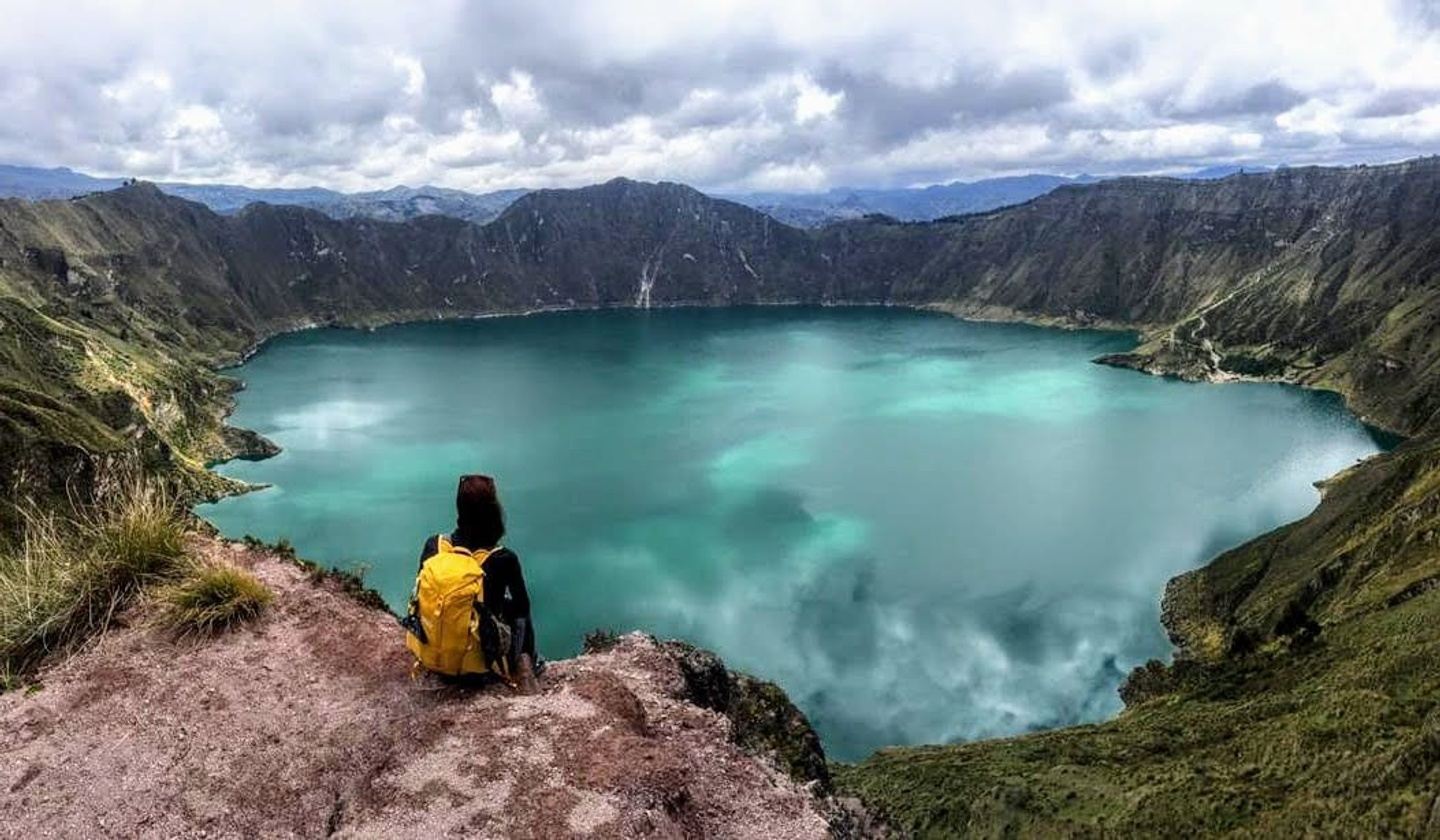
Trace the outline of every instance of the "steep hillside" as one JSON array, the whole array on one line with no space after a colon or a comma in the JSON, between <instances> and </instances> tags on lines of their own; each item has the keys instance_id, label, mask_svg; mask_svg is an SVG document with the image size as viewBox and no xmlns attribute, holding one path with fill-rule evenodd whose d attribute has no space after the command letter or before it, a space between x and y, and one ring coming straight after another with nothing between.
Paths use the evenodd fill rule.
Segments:
<instances>
[{"instance_id":1,"label":"steep hillside","mask_svg":"<svg viewBox=\"0 0 1440 840\"><path fill-rule=\"evenodd\" d=\"M411 676L394 618L311 579L300 567L261 550L196 538L191 550L254 572L277 596L259 622L214 638L179 640L149 621L146 603L126 613L125 624L67 662L43 672L31 691L0 694L0 832L8 837L143 836L387 837L408 836L798 838L827 836L830 821L851 826L853 813L827 797L825 762L803 717L768 685L728 671L712 654L638 635L622 637L612 649L550 664L538 695L519 696L507 689L466 690Z\"/></svg>"},{"instance_id":2,"label":"steep hillside","mask_svg":"<svg viewBox=\"0 0 1440 840\"><path fill-rule=\"evenodd\" d=\"M903 224L876 217L805 232L683 186L617 180L593 188L529 193L488 226L430 217L401 224L335 219L298 208L258 205L229 218L138 185L69 202L0 202L6 291L29 302L74 309L86 318L138 314L165 320L175 336L146 336L204 353L235 352L278 330L309 322L362 324L408 317L453 316L553 307L768 302L882 302L943 306L962 314L1143 328L1148 340L1137 355L1116 361L1194 376L1259 375L1286 377L1350 392L1377 421L1405 432L1417 430L1432 410L1433 291L1440 245L1432 234L1440 211L1440 161L1429 159L1387 167L1289 170L1208 181L1125 179L1061 189L1015 208L931 223Z\"/></svg>"},{"instance_id":3,"label":"steep hillside","mask_svg":"<svg viewBox=\"0 0 1440 840\"><path fill-rule=\"evenodd\" d=\"M1124 178L1086 187L1066 187L1018 208L956 221L919 271L893 291L895 301L938 303L957 313L983 317L1022 317L1131 326L1145 330L1146 341L1136 354L1114 361L1198 378L1261 374L1344 391L1371 420L1404 432L1419 430L1436 408L1437 273L1440 269L1440 160L1428 159L1394 166L1340 170L1296 169L1205 182Z\"/></svg>"},{"instance_id":4,"label":"steep hillside","mask_svg":"<svg viewBox=\"0 0 1440 840\"><path fill-rule=\"evenodd\" d=\"M839 786L918 836L1002 836L1006 834L1164 836L1178 831L1255 836L1433 836L1440 828L1440 516L1440 443L1426 435L1326 482L1324 500L1312 515L1223 554L1208 565L1172 580L1164 597L1164 623L1178 649L1174 666L1153 662L1133 672L1121 693L1128 710L1106 724L968 745L885 750L839 774Z\"/></svg>"},{"instance_id":5,"label":"steep hillside","mask_svg":"<svg viewBox=\"0 0 1440 840\"><path fill-rule=\"evenodd\" d=\"M1390 607L1323 630L1323 643L1272 652L1212 668L1182 670L1184 683L1132 706L1118 719L1102 724L961 745L882 750L857 766L840 768L837 783L917 837L1112 837L1236 836L1247 837L1434 837L1440 830L1439 705L1440 669L1440 592L1430 590Z\"/></svg>"},{"instance_id":6,"label":"steep hillside","mask_svg":"<svg viewBox=\"0 0 1440 840\"><path fill-rule=\"evenodd\" d=\"M265 442L221 426L231 386L208 367L236 359L270 334L318 323L353 324L577 307L838 299L883 300L883 289L849 288L840 280L811 282L819 257L810 237L736 204L714 201L687 187L617 181L584 190L534 193L483 228L447 217L427 217L403 224L333 219L311 210L257 204L230 218L140 184L67 202L0 201L0 300L7 313L0 329L0 396L10 407L0 428L0 483L8 495L64 496L106 466L143 461L204 496L225 490L224 482L202 470L208 460L265 453Z\"/></svg>"}]
</instances>

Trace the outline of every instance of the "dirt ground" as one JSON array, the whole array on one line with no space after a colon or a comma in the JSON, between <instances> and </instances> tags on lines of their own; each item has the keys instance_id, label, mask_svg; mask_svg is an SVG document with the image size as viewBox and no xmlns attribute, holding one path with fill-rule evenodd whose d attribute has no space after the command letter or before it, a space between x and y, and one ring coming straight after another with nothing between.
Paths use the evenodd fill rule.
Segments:
<instances>
[{"instance_id":1,"label":"dirt ground","mask_svg":"<svg viewBox=\"0 0 1440 840\"><path fill-rule=\"evenodd\" d=\"M520 696L507 689L463 690L412 677L395 620L308 579L304 571L280 559L236 545L197 539L195 549L252 570L274 590L277 599L261 621L215 639L183 643L146 624L143 604L131 612L128 622L42 675L39 690L0 695L0 837L90 837L604 837L807 838L828 834L817 798L765 761L746 755L729 741L727 719L682 700L683 681L674 661L649 638L631 634L609 652L552 663L536 696Z\"/></svg>"}]
</instances>

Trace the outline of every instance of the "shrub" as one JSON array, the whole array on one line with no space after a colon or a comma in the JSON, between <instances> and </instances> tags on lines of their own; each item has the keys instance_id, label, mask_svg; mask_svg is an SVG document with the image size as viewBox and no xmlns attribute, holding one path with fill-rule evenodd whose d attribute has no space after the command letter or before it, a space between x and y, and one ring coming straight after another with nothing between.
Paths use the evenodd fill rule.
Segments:
<instances>
[{"instance_id":1,"label":"shrub","mask_svg":"<svg viewBox=\"0 0 1440 840\"><path fill-rule=\"evenodd\" d=\"M263 539L247 533L240 540L249 550L272 553L284 560L296 563L302 566L314 565L298 557L295 549L288 539L283 537L274 543L267 543Z\"/></svg>"},{"instance_id":2,"label":"shrub","mask_svg":"<svg viewBox=\"0 0 1440 840\"><path fill-rule=\"evenodd\" d=\"M285 561L295 565L304 571L311 582L318 585L332 584L343 594L364 606L394 615L389 605L380 594L366 583L366 576L370 568L362 563L349 569L341 569L324 566L299 556L287 538L280 538L277 542L270 544L248 533L240 540L249 550L270 553Z\"/></svg>"},{"instance_id":3,"label":"shrub","mask_svg":"<svg viewBox=\"0 0 1440 840\"><path fill-rule=\"evenodd\" d=\"M0 558L0 669L6 673L7 682L14 682L22 671L41 658L67 636L89 610L86 603L85 580L90 577L78 567L94 561L88 556L71 554L61 536L60 525L53 516L27 510L22 515L23 532L18 544L10 547Z\"/></svg>"},{"instance_id":4,"label":"shrub","mask_svg":"<svg viewBox=\"0 0 1440 840\"><path fill-rule=\"evenodd\" d=\"M148 486L137 486L124 491L118 502L98 509L87 516L84 530L94 534L94 551L106 560L102 566L111 575L114 586L130 587L174 574L185 554L185 538L187 529L181 520L178 507L167 495Z\"/></svg>"},{"instance_id":5,"label":"shrub","mask_svg":"<svg viewBox=\"0 0 1440 840\"><path fill-rule=\"evenodd\" d=\"M32 508L20 510L21 534L16 543L0 551L0 671L9 683L15 681L49 655L69 649L108 626L113 619L145 585L174 576L184 558L186 526L173 500L155 487L134 482L123 485L92 506L55 513Z\"/></svg>"},{"instance_id":6,"label":"shrub","mask_svg":"<svg viewBox=\"0 0 1440 840\"><path fill-rule=\"evenodd\" d=\"M619 642L619 637L614 630L607 628L595 628L584 635L582 653L590 654L603 653L615 647Z\"/></svg>"},{"instance_id":7,"label":"shrub","mask_svg":"<svg viewBox=\"0 0 1440 840\"><path fill-rule=\"evenodd\" d=\"M274 597L268 588L252 574L232 566L207 562L195 562L188 565L180 580L161 589L158 596L161 603L160 623L182 636L212 635L227 630L261 615Z\"/></svg>"},{"instance_id":8,"label":"shrub","mask_svg":"<svg viewBox=\"0 0 1440 840\"><path fill-rule=\"evenodd\" d=\"M337 586L340 592L363 606L388 613L393 614L389 605L380 594L365 582L369 567L361 563L349 569L334 569L322 568L318 576L311 575L317 581L331 581Z\"/></svg>"}]
</instances>

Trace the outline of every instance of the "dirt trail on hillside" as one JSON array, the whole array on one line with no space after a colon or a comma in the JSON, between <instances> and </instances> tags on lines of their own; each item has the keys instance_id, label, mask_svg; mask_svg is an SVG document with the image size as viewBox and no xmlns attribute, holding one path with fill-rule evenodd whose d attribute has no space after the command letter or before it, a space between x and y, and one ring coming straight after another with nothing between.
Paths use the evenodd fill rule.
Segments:
<instances>
[{"instance_id":1,"label":"dirt trail on hillside","mask_svg":"<svg viewBox=\"0 0 1440 840\"><path fill-rule=\"evenodd\" d=\"M783 838L824 837L828 831L817 800L803 786L730 743L727 718L683 700L684 681L673 658L651 639L632 634L607 653L552 663L536 696L520 697L505 689L466 691L411 677L395 620L309 580L299 567L236 545L199 540L195 548L254 571L276 592L276 602L260 622L215 639L185 644L143 624L144 607L132 612L132 626L116 629L75 657L44 672L40 691L0 695L0 837L61 837L670 837Z\"/></svg>"}]
</instances>

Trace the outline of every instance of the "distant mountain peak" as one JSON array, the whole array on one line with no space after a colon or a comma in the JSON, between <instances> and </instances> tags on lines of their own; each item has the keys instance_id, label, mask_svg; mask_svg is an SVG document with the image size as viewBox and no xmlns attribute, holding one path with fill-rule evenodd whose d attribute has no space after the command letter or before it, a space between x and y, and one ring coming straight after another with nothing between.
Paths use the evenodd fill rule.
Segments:
<instances>
[{"instance_id":1,"label":"distant mountain peak","mask_svg":"<svg viewBox=\"0 0 1440 840\"><path fill-rule=\"evenodd\" d=\"M794 227L813 228L879 213L903 221L927 221L989 211L1026 202L1058 188L1098 182L1103 178L1086 174L1072 176L1030 173L909 188L882 189L841 186L818 192L702 193L689 185L668 181L650 182L622 176L571 191L590 198L604 190L617 195L653 195L663 200L692 200L701 195L745 205ZM445 215L480 224L498 218L513 202L532 191L514 188L481 193L427 184L414 187L403 184L380 190L347 194L323 188L255 188L222 184L156 183L158 190L203 204L220 213L237 213L252 202L306 207L339 219L361 217L387 221L403 221L423 215ZM119 178L96 178L66 167L42 168L0 164L0 195L31 199L66 198L119 188L126 182ZM1213 180L1239 175L1273 174L1288 170L1245 164L1221 164L1166 178L1126 175L1123 180ZM533 192L554 196L567 190L547 189ZM1428 162L1422 158L1408 165L1423 166Z\"/></svg>"}]
</instances>

